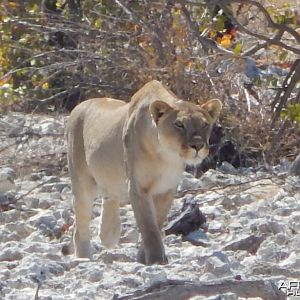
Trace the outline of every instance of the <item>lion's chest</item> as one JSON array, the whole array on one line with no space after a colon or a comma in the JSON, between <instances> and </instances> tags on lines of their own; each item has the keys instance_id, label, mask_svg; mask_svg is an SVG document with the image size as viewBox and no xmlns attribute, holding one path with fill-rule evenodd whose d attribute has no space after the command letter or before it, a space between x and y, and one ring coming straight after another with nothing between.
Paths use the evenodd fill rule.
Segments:
<instances>
[{"instance_id":1,"label":"lion's chest","mask_svg":"<svg viewBox=\"0 0 300 300\"><path fill-rule=\"evenodd\" d=\"M182 173L182 167L180 167L174 168L174 164L173 166L164 166L161 171L158 177L155 181L151 189L151 194L155 195L158 194L162 194L168 191L168 190L175 189L177 186L181 177Z\"/></svg>"},{"instance_id":2,"label":"lion's chest","mask_svg":"<svg viewBox=\"0 0 300 300\"><path fill-rule=\"evenodd\" d=\"M162 158L156 161L148 162L145 160L143 164L137 171L137 178L142 188L148 193L152 195L163 194L171 189L175 189L178 184L184 169L184 164L181 159L177 158L179 156L173 157L169 154L168 158Z\"/></svg>"}]
</instances>

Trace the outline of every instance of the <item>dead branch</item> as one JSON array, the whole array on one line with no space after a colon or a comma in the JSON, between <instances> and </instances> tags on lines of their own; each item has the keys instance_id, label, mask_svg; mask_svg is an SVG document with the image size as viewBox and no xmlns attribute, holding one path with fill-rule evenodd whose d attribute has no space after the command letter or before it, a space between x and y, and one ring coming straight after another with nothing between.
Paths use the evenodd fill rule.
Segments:
<instances>
[{"instance_id":1,"label":"dead branch","mask_svg":"<svg viewBox=\"0 0 300 300\"><path fill-rule=\"evenodd\" d=\"M114 0L116 3L130 18L132 20L138 25L142 26L149 35L151 37L152 41L155 46L157 50L158 57L162 65L166 65L166 58L164 54L162 42L161 40L162 36L159 36L155 30L153 30L149 24L145 22L134 13L128 6L126 6L122 0Z\"/></svg>"},{"instance_id":2,"label":"dead branch","mask_svg":"<svg viewBox=\"0 0 300 300\"><path fill-rule=\"evenodd\" d=\"M50 182L52 180L51 178L38 184L25 193L16 198L16 201L18 201L22 199L30 194L35 190L44 185Z\"/></svg>"},{"instance_id":3,"label":"dead branch","mask_svg":"<svg viewBox=\"0 0 300 300\"><path fill-rule=\"evenodd\" d=\"M200 192L217 191L215 190L225 189L231 187L238 187L252 183L251 187L249 188L256 186L261 185L265 185L261 183L253 184L253 182L267 179L271 179L274 177L270 176L266 176L268 177L259 178L256 180L247 181L238 183L223 185L225 186L215 186L207 188L201 188L193 189L189 189L178 192L177 193L175 198L181 198L185 196L187 194L196 194ZM211 200L214 201L215 199ZM244 188L247 189L249 189L248 188Z\"/></svg>"},{"instance_id":4,"label":"dead branch","mask_svg":"<svg viewBox=\"0 0 300 300\"><path fill-rule=\"evenodd\" d=\"M292 52L299 55L300 53L300 48L292 47L281 41L278 37L282 37L283 33L287 32L292 35L295 39L297 43L300 43L300 36L296 31L284 24L278 24L274 22L269 14L265 8L259 3L255 1L249 0L233 0L231 1L225 0L218 2L218 4L223 10L232 20L239 28L242 31L249 35L264 41L269 45L276 45ZM266 19L268 24L267 27L274 29L279 31L273 38L270 38L261 34L253 32L240 23L237 19L230 11L227 5L231 3L231 2L235 2L243 4L247 4L255 6L262 12Z\"/></svg>"},{"instance_id":5,"label":"dead branch","mask_svg":"<svg viewBox=\"0 0 300 300\"><path fill-rule=\"evenodd\" d=\"M203 48L206 52L210 49L214 49L216 51L220 53L225 54L232 56L235 54L231 51L226 49L220 46L213 40L205 37L200 34L198 27L194 21L192 21L190 14L186 7L187 2L185 0L181 0L183 1L180 1L181 7L181 9L190 28L191 29L193 34L198 41L199 41Z\"/></svg>"},{"instance_id":6,"label":"dead branch","mask_svg":"<svg viewBox=\"0 0 300 300\"><path fill-rule=\"evenodd\" d=\"M211 296L231 292L236 294L240 298L253 298L257 297L268 300L280 300L287 299L286 295L282 292L278 290L277 286L273 282L261 280L226 280L208 283L197 283L188 281L170 280L166 280L168 281L156 283L145 289L135 291L135 292L129 295L121 296L115 295L112 300L150 300L154 299L161 300L184 300L199 295L208 297Z\"/></svg>"},{"instance_id":7,"label":"dead branch","mask_svg":"<svg viewBox=\"0 0 300 300\"><path fill-rule=\"evenodd\" d=\"M288 26L284 24L279 24L274 22L271 17L269 13L265 7L260 3L256 1L250 0L229 0L231 1L226 0L228 3L233 2L238 2L244 4L249 4L257 7L264 15L268 23L268 27L272 27L280 31L287 32L293 36L297 43L300 43L300 35L294 30Z\"/></svg>"},{"instance_id":8,"label":"dead branch","mask_svg":"<svg viewBox=\"0 0 300 300\"><path fill-rule=\"evenodd\" d=\"M283 107L286 105L287 101L300 78L300 59L296 59L294 63L284 81L282 85L282 89L279 90L274 100L271 105L272 109L275 109L275 111L272 122L271 127L273 127L278 118Z\"/></svg>"}]
</instances>

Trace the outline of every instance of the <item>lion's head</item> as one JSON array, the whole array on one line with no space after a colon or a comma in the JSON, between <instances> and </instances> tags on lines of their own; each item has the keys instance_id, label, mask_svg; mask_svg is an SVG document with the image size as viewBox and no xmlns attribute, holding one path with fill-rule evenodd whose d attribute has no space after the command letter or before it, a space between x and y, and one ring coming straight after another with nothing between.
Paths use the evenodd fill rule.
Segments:
<instances>
[{"instance_id":1,"label":"lion's head","mask_svg":"<svg viewBox=\"0 0 300 300\"><path fill-rule=\"evenodd\" d=\"M209 139L214 122L216 121L220 113L222 106L221 100L213 99L200 106L189 102L178 100L173 107L163 101L154 101L150 106L150 113L157 127L160 142L170 151L175 152L188 164L198 165L209 153Z\"/></svg>"}]
</instances>

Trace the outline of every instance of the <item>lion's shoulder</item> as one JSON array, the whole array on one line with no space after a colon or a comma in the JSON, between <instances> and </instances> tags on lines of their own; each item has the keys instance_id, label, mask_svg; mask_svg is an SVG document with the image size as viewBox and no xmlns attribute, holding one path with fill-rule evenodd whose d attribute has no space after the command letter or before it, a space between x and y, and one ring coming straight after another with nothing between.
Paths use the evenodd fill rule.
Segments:
<instances>
[{"instance_id":1,"label":"lion's shoulder","mask_svg":"<svg viewBox=\"0 0 300 300\"><path fill-rule=\"evenodd\" d=\"M160 100L166 102L170 104L174 103L177 99L177 98L174 93L165 86L160 82L156 80L152 80L140 88L132 97L130 102L132 106L136 106L138 102L139 103L148 104L150 105L153 101Z\"/></svg>"}]
</instances>

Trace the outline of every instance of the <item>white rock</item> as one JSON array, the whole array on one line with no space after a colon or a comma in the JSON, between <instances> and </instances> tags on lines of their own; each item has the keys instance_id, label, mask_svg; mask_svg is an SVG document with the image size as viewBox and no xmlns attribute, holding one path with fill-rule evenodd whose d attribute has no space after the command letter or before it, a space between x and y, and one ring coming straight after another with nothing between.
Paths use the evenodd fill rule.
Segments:
<instances>
[{"instance_id":1,"label":"white rock","mask_svg":"<svg viewBox=\"0 0 300 300\"><path fill-rule=\"evenodd\" d=\"M273 219L269 220L266 220L264 219L260 221L257 226L260 233L269 233L276 234L282 232L284 232L284 226L277 221Z\"/></svg>"},{"instance_id":2,"label":"white rock","mask_svg":"<svg viewBox=\"0 0 300 300\"><path fill-rule=\"evenodd\" d=\"M229 264L225 263L215 256L211 256L213 257L209 257L206 261L205 267L205 271L209 272L217 276L222 276L231 274L231 272Z\"/></svg>"},{"instance_id":3,"label":"white rock","mask_svg":"<svg viewBox=\"0 0 300 300\"><path fill-rule=\"evenodd\" d=\"M222 172L226 174L230 174L234 175L238 174L238 171L233 165L226 161L224 161L218 169Z\"/></svg>"},{"instance_id":4,"label":"white rock","mask_svg":"<svg viewBox=\"0 0 300 300\"><path fill-rule=\"evenodd\" d=\"M275 242L280 245L284 245L288 243L289 241L289 237L283 233L279 232L281 233L276 234L274 238ZM299 250L300 248L300 234L299 236ZM292 243L296 240L295 238L297 237L294 237L292 241Z\"/></svg>"},{"instance_id":5,"label":"white rock","mask_svg":"<svg viewBox=\"0 0 300 300\"><path fill-rule=\"evenodd\" d=\"M300 233L300 211L297 211L293 212L290 216L289 224L292 229L297 233Z\"/></svg>"},{"instance_id":6,"label":"white rock","mask_svg":"<svg viewBox=\"0 0 300 300\"><path fill-rule=\"evenodd\" d=\"M278 262L281 260L285 259L288 255L288 249L280 247L279 245L267 239L268 240L263 241L259 248L257 252L258 257L260 257L261 261L268 262Z\"/></svg>"},{"instance_id":7,"label":"white rock","mask_svg":"<svg viewBox=\"0 0 300 300\"><path fill-rule=\"evenodd\" d=\"M208 228L208 232L213 234L216 233L220 233L225 232L225 227L223 223L219 221L213 220L209 222Z\"/></svg>"},{"instance_id":8,"label":"white rock","mask_svg":"<svg viewBox=\"0 0 300 300\"><path fill-rule=\"evenodd\" d=\"M31 217L30 224L31 224L38 228L43 228L45 227L53 230L57 223L57 219L55 217L52 213L46 212L47 213L37 215L32 218Z\"/></svg>"},{"instance_id":9,"label":"white rock","mask_svg":"<svg viewBox=\"0 0 300 300\"><path fill-rule=\"evenodd\" d=\"M295 251L300 253L300 233L299 233L295 235L294 235L292 239L290 240L288 241L290 241L290 245L291 249Z\"/></svg>"},{"instance_id":10,"label":"white rock","mask_svg":"<svg viewBox=\"0 0 300 300\"><path fill-rule=\"evenodd\" d=\"M14 180L16 179L16 175L13 169L9 168L1 168L0 171L0 193L4 193L8 191L12 191L16 190L16 186Z\"/></svg>"},{"instance_id":11,"label":"white rock","mask_svg":"<svg viewBox=\"0 0 300 300\"><path fill-rule=\"evenodd\" d=\"M180 191L191 190L199 188L201 185L201 184L199 180L200 179L186 177L182 178L177 188L177 191Z\"/></svg>"},{"instance_id":12,"label":"white rock","mask_svg":"<svg viewBox=\"0 0 300 300\"><path fill-rule=\"evenodd\" d=\"M167 280L167 275L165 271L159 266L148 266L150 267L145 267L144 269L140 271L141 276L144 280L146 285L150 285L149 286L157 282L162 282Z\"/></svg>"},{"instance_id":13,"label":"white rock","mask_svg":"<svg viewBox=\"0 0 300 300\"><path fill-rule=\"evenodd\" d=\"M293 252L288 256L288 257L279 263L279 265L287 268L288 269L300 270L300 258L299 253Z\"/></svg>"},{"instance_id":14,"label":"white rock","mask_svg":"<svg viewBox=\"0 0 300 300\"><path fill-rule=\"evenodd\" d=\"M89 270L88 274L87 275L87 279L91 282L100 282L98 281L102 280L104 271L103 268L97 267L92 268L94 269Z\"/></svg>"},{"instance_id":15,"label":"white rock","mask_svg":"<svg viewBox=\"0 0 300 300\"><path fill-rule=\"evenodd\" d=\"M20 238L21 239L25 238L31 234L34 230L34 228L33 227L29 225L24 222L16 222L12 223L9 223L4 226L5 230L6 230L10 232L15 232Z\"/></svg>"},{"instance_id":16,"label":"white rock","mask_svg":"<svg viewBox=\"0 0 300 300\"><path fill-rule=\"evenodd\" d=\"M60 122L53 119L49 119L51 120L44 120L41 124L37 124L37 125L33 127L33 131L38 134L43 135L48 135L63 134L64 132L64 125Z\"/></svg>"},{"instance_id":17,"label":"white rock","mask_svg":"<svg viewBox=\"0 0 300 300\"><path fill-rule=\"evenodd\" d=\"M5 250L0 253L0 262L3 261L12 261L21 260L23 258L23 254L21 253L19 249L13 248L9 248L7 249L3 249Z\"/></svg>"},{"instance_id":18,"label":"white rock","mask_svg":"<svg viewBox=\"0 0 300 300\"><path fill-rule=\"evenodd\" d=\"M127 229L123 237L122 236L121 242L130 243L137 243L139 239L139 233L137 229L133 228L129 229Z\"/></svg>"}]
</instances>

